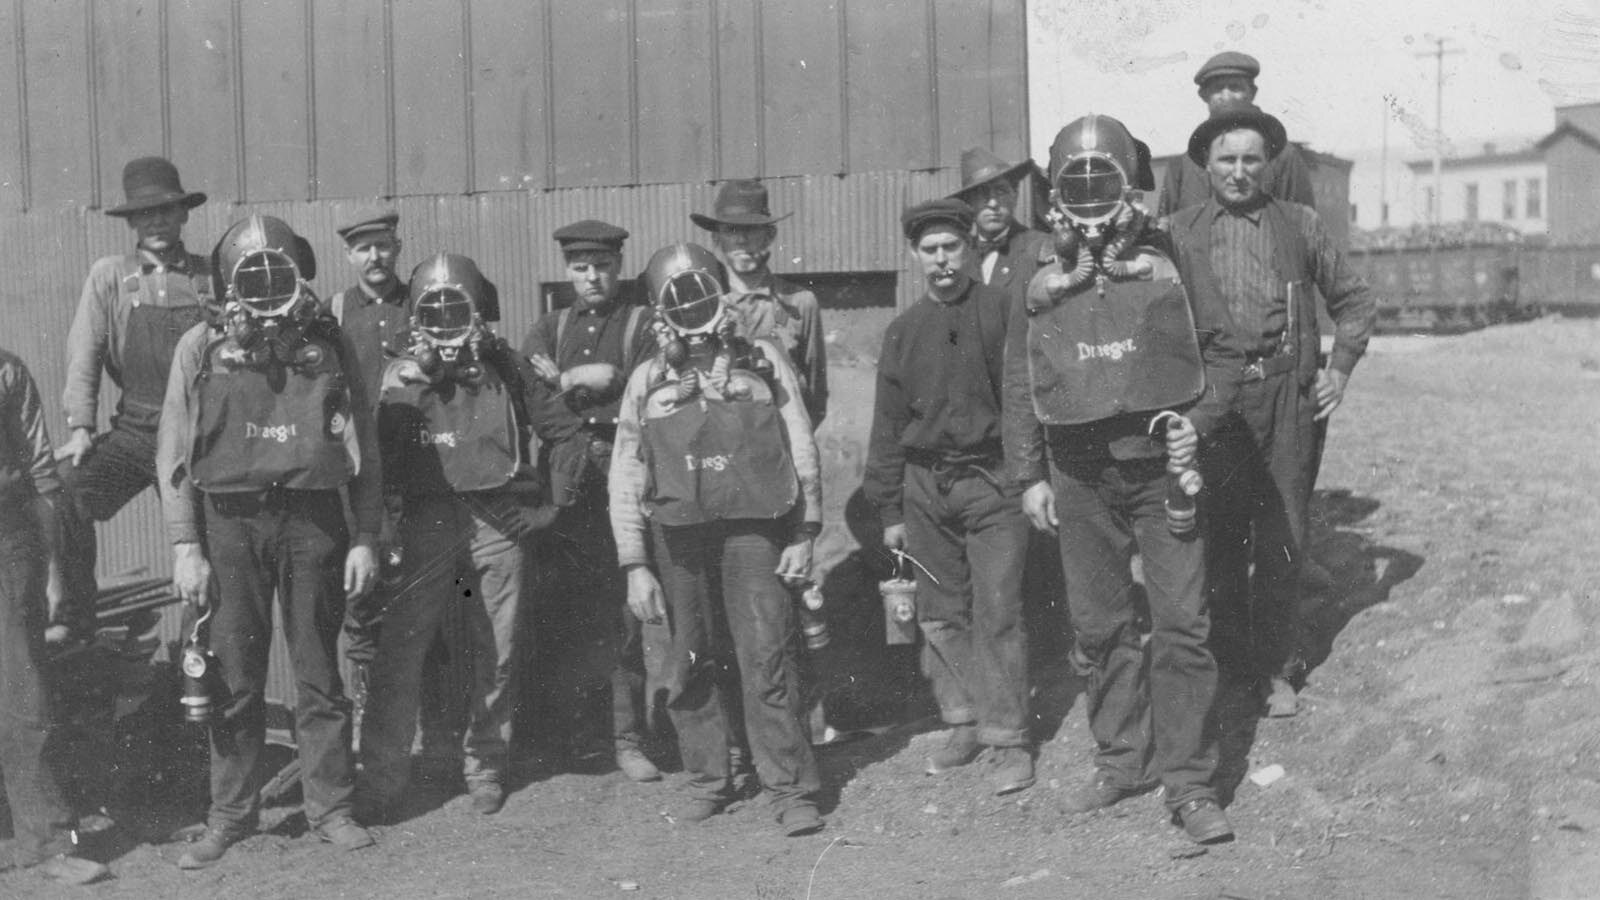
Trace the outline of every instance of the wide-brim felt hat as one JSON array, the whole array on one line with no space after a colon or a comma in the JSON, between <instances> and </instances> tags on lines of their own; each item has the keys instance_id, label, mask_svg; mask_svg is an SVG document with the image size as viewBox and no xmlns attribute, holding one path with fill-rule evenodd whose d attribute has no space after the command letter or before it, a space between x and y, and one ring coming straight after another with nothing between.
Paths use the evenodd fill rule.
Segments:
<instances>
[{"instance_id":1,"label":"wide-brim felt hat","mask_svg":"<svg viewBox=\"0 0 1600 900\"><path fill-rule=\"evenodd\" d=\"M107 215L122 217L175 203L191 209L205 202L207 198L205 193L186 191L182 187L177 169L173 163L163 157L143 157L127 162L123 172L123 183L126 199L123 204L105 210Z\"/></svg>"},{"instance_id":2,"label":"wide-brim felt hat","mask_svg":"<svg viewBox=\"0 0 1600 900\"><path fill-rule=\"evenodd\" d=\"M768 190L760 181L745 179L725 182L719 189L710 214L691 213L690 218L698 227L715 232L719 226L761 226L772 225L789 217L793 213L775 217L770 212Z\"/></svg>"},{"instance_id":3,"label":"wide-brim felt hat","mask_svg":"<svg viewBox=\"0 0 1600 900\"><path fill-rule=\"evenodd\" d=\"M961 187L948 197L965 200L967 194L975 189L1002 179L1015 181L1035 167L1031 158L1013 164L984 148L968 148L962 152L960 163Z\"/></svg>"},{"instance_id":4,"label":"wide-brim felt hat","mask_svg":"<svg viewBox=\"0 0 1600 900\"><path fill-rule=\"evenodd\" d=\"M1253 105L1240 103L1224 108L1200 124L1191 135L1188 144L1187 156L1202 168L1206 166L1211 145L1217 136L1231 130L1243 128L1258 131L1264 138L1267 159L1271 160L1280 154L1287 144L1286 130L1278 119Z\"/></svg>"}]
</instances>

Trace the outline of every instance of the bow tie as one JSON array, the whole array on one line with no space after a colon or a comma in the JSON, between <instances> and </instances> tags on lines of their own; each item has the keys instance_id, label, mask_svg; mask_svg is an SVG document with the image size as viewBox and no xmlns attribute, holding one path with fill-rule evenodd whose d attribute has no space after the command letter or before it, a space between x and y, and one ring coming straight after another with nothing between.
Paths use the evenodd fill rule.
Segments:
<instances>
[{"instance_id":1,"label":"bow tie","mask_svg":"<svg viewBox=\"0 0 1600 900\"><path fill-rule=\"evenodd\" d=\"M1012 235L1012 230L1008 228L999 238L995 239L986 238L980 235L975 238L974 245L979 259L986 257L989 252L1005 253L1008 247L1009 240Z\"/></svg>"}]
</instances>

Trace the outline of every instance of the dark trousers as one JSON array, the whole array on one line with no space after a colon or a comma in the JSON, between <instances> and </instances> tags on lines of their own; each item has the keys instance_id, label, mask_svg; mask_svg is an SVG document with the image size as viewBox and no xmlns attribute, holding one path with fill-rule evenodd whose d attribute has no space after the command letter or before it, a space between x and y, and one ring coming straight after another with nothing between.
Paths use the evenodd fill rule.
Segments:
<instances>
[{"instance_id":1,"label":"dark trousers","mask_svg":"<svg viewBox=\"0 0 1600 900\"><path fill-rule=\"evenodd\" d=\"M1028 709L1027 652L1021 600L1022 567L1030 529L1017 496L997 489L987 480L972 473L947 481L926 467L911 465L906 467L903 503L909 553L928 571L918 570L917 617L925 638L922 669L931 682L944 721L950 724L977 724L981 741L992 746L1025 746Z\"/></svg>"},{"instance_id":2,"label":"dark trousers","mask_svg":"<svg viewBox=\"0 0 1600 900\"><path fill-rule=\"evenodd\" d=\"M535 538L539 564L546 574L544 595L538 600L536 666L547 689L553 688L558 710L581 708L582 685L571 684L572 666L562 666L582 647L581 659L597 659L608 673L610 704L610 737L616 745L636 745L645 739L647 720L646 677L641 622L626 609L626 583L618 566L615 543L610 524L607 493L603 480L586 483L573 505L563 507L553 525Z\"/></svg>"},{"instance_id":3,"label":"dark trousers","mask_svg":"<svg viewBox=\"0 0 1600 900\"><path fill-rule=\"evenodd\" d=\"M719 618L725 618L742 685L740 702L757 774L767 796L779 810L810 800L821 784L806 725L796 653L797 626L790 595L775 574L787 526L774 522L734 520L701 525L655 528L653 552L668 607L671 641L660 677L668 692L667 709L678 735L684 769L690 774L690 792L705 799L726 800L730 790L728 683L723 674L728 650L717 638Z\"/></svg>"},{"instance_id":4,"label":"dark trousers","mask_svg":"<svg viewBox=\"0 0 1600 900\"><path fill-rule=\"evenodd\" d=\"M1300 618L1300 571L1308 549L1310 485L1317 445L1312 420L1315 400L1299 387L1292 373L1242 383L1230 413L1218 427L1213 444L1201 455L1207 535L1208 597L1213 618L1212 648L1222 672L1245 678L1297 675L1304 664Z\"/></svg>"},{"instance_id":5,"label":"dark trousers","mask_svg":"<svg viewBox=\"0 0 1600 900\"><path fill-rule=\"evenodd\" d=\"M28 866L73 848L71 829L75 821L49 765L50 710L39 664L43 659L45 548L31 510L25 504L21 509L0 510L0 782L11 807L17 865Z\"/></svg>"},{"instance_id":6,"label":"dark trousers","mask_svg":"<svg viewBox=\"0 0 1600 900\"><path fill-rule=\"evenodd\" d=\"M477 494L408 498L400 525L406 562L402 582L389 603L370 682L371 694L362 737L363 789L385 804L397 801L408 783L411 752L424 678L424 661L450 608L460 603L472 675L470 707L464 745L466 782L504 782L508 770L517 666L514 648L523 582L524 550L520 542L508 538L498 525L515 499L509 495Z\"/></svg>"},{"instance_id":7,"label":"dark trousers","mask_svg":"<svg viewBox=\"0 0 1600 900\"><path fill-rule=\"evenodd\" d=\"M93 626L96 583L97 545L94 523L108 521L138 494L155 483L156 429L152 419L147 428L120 415L109 431L99 434L79 467L66 460L58 464L66 501L57 505L63 591L61 608L52 612L55 621L72 626L77 633L86 635Z\"/></svg>"},{"instance_id":8,"label":"dark trousers","mask_svg":"<svg viewBox=\"0 0 1600 900\"><path fill-rule=\"evenodd\" d=\"M230 695L212 729L210 825L238 834L256 827L257 797L264 775L259 766L265 735L265 687L273 620L273 597L278 595L283 628L298 690L294 715L307 820L314 828L349 813L354 772L351 750L351 711L337 666L337 642L345 605L342 583L348 536L338 492L273 490L265 493L206 494L205 523L206 553L216 575L215 611L209 625L210 643Z\"/></svg>"},{"instance_id":9,"label":"dark trousers","mask_svg":"<svg viewBox=\"0 0 1600 900\"><path fill-rule=\"evenodd\" d=\"M1062 561L1078 652L1088 669L1087 714L1097 746L1097 768L1119 786L1132 788L1158 778L1164 786L1166 803L1173 809L1193 799L1216 797L1210 783L1217 764L1217 746L1206 725L1216 687L1217 667L1206 644L1210 624L1204 598L1204 549L1198 533L1175 537L1168 528L1164 505L1168 478L1164 459L1116 460L1072 460L1057 458L1052 468ZM1151 623L1149 644L1142 647L1129 560L1135 549L1141 555Z\"/></svg>"}]
</instances>

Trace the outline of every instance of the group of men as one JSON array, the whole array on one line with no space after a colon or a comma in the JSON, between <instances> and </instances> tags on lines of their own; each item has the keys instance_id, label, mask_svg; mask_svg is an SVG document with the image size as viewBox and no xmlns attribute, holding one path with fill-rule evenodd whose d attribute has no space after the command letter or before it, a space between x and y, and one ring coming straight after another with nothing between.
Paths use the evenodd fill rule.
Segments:
<instances>
[{"instance_id":1,"label":"group of men","mask_svg":"<svg viewBox=\"0 0 1600 900\"><path fill-rule=\"evenodd\" d=\"M661 777L647 750L646 645L689 779L678 821L714 816L754 777L784 835L817 831L819 778L802 703L793 593L807 583L822 511L815 431L828 407L818 300L769 269L777 222L759 181L725 182L710 214L691 214L713 245L671 244L649 258L636 303L622 291L624 229L591 219L556 230L574 301L538 321L518 352L496 333L498 290L469 257L436 253L400 279L397 215L369 215L340 229L358 284L324 301L311 294L315 255L286 222L256 214L233 224L207 257L186 250L180 229L205 195L184 190L170 161L148 157L127 164L123 216L138 236L135 251L94 264L71 331L59 484L31 380L15 357L4 357L0 489L29 503L4 503L0 687L9 707L1 760L27 857L65 880L92 880L105 869L70 856L69 818L40 755L47 716L34 660L43 642L83 635L94 595L94 525L156 483L174 552L174 590L204 618L223 699L211 724L211 806L204 834L179 857L182 868L209 867L256 827L274 594L299 688L294 711L308 824L321 838L348 850L372 844L367 827L402 816L426 658L451 603L462 606L473 693L462 771L474 810L491 815L504 804L523 587L536 564L552 577L535 641L596 646L612 664L609 740L619 769L637 781ZM902 231L927 283L924 296L889 325L880 359L864 493L880 514L884 546L916 562L923 668L950 734L925 765L936 776L988 755L999 795L1034 784L1023 585L1045 604L1065 593L1097 751L1094 777L1069 798L1071 811L1097 810L1160 785L1175 822L1201 843L1232 837L1213 785L1217 737L1206 724L1220 672L1252 687L1279 713L1301 665L1296 622L1320 427L1337 406L1373 325L1374 305L1307 204L1305 166L1276 119L1253 107L1255 60L1224 52L1195 76L1210 112L1167 177L1156 218L1140 202L1153 185L1148 148L1112 117L1089 115L1064 127L1050 150L1048 232L1017 220L1024 164L969 150L958 194L907 208ZM336 647L343 628L365 702L358 769ZM102 372L122 390L110 430L96 435ZM1337 326L1331 356L1322 365L1313 287ZM60 561L49 623L36 607L48 557ZM1141 571L1147 612L1137 604L1133 567ZM399 573L379 586L380 555Z\"/></svg>"},{"instance_id":2,"label":"group of men","mask_svg":"<svg viewBox=\"0 0 1600 900\"><path fill-rule=\"evenodd\" d=\"M1258 63L1230 51L1209 59L1194 77L1209 114L1167 173L1156 214L1142 206L1143 193L1155 189L1149 149L1113 117L1090 114L1061 128L1049 153L1049 232L1033 232L1013 215L1027 163L1010 166L985 151L968 151L960 193L906 210L903 229L928 283L924 297L889 325L880 359L865 489L883 516L885 544L917 560L918 617L925 640L922 659L949 735L926 761L930 776L988 757L994 793L1022 791L1035 781L1027 711L1026 608L1049 599L1024 595L1019 582L1040 554L1027 532L1057 535L1048 564L1060 566L1072 628L1071 662L1087 678L1086 711L1097 748L1093 776L1066 798L1068 812L1087 813L1159 787L1175 823L1200 844L1231 839L1233 832L1218 800L1215 701L1221 681L1258 700L1267 715L1293 715L1304 664L1300 598L1309 564L1309 505L1323 430L1372 331L1376 305L1312 209L1306 165L1277 119L1253 106ZM1315 295L1336 325L1331 354L1322 356Z\"/></svg>"}]
</instances>

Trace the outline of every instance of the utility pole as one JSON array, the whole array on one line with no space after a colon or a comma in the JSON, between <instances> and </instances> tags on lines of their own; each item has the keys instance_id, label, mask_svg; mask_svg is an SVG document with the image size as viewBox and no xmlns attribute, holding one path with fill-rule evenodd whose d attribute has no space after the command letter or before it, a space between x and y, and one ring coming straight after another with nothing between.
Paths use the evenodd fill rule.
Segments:
<instances>
[{"instance_id":1,"label":"utility pole","mask_svg":"<svg viewBox=\"0 0 1600 900\"><path fill-rule=\"evenodd\" d=\"M1436 101L1435 136L1432 161L1433 195L1429 211L1430 225L1439 225L1442 217L1442 168L1444 137L1442 112L1443 94L1443 61L1446 53L1445 44L1448 38L1444 37L1425 35L1424 39L1436 45L1433 51L1415 54L1419 56L1430 55L1434 56L1436 61ZM1452 54L1464 53L1460 48L1448 51Z\"/></svg>"},{"instance_id":2,"label":"utility pole","mask_svg":"<svg viewBox=\"0 0 1600 900\"><path fill-rule=\"evenodd\" d=\"M1382 128L1382 138L1380 164L1379 227L1385 227L1389 226L1389 204L1387 191L1389 119L1391 115L1391 96L1386 94L1383 98L1384 110Z\"/></svg>"}]
</instances>

